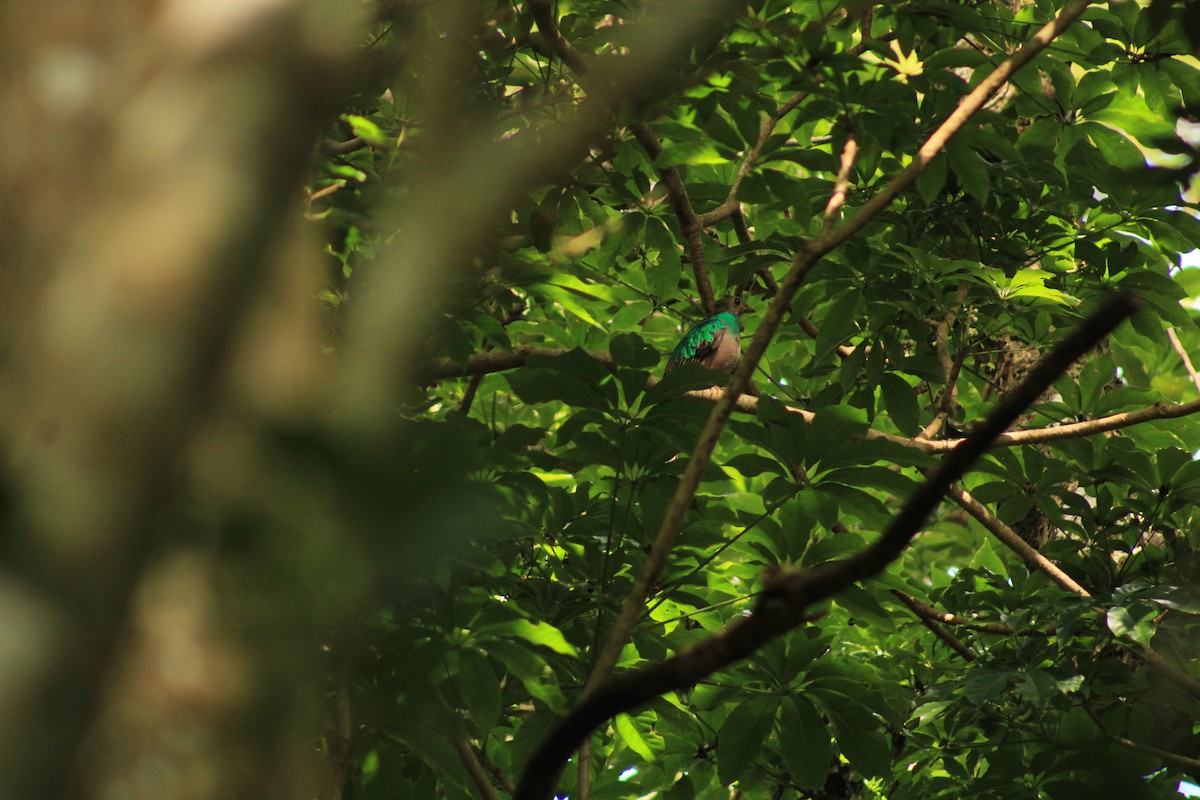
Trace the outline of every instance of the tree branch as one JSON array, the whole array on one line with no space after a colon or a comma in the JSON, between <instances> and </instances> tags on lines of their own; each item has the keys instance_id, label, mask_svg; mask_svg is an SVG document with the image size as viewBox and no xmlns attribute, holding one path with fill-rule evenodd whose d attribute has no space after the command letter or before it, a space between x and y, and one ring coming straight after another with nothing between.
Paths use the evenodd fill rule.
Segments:
<instances>
[{"instance_id":1,"label":"tree branch","mask_svg":"<svg viewBox=\"0 0 1200 800\"><path fill-rule=\"evenodd\" d=\"M491 778L480 762L475 751L466 739L460 735L456 735L451 738L453 746L477 790L482 800L500 800L492 785Z\"/></svg>"},{"instance_id":2,"label":"tree branch","mask_svg":"<svg viewBox=\"0 0 1200 800\"><path fill-rule=\"evenodd\" d=\"M1050 560L1026 542L1014 531L998 519L985 507L964 490L958 487L950 487L949 495L965 510L1006 546L1020 556L1031 569L1044 573L1054 583L1064 589L1084 597L1091 597L1090 593Z\"/></svg>"},{"instance_id":3,"label":"tree branch","mask_svg":"<svg viewBox=\"0 0 1200 800\"><path fill-rule=\"evenodd\" d=\"M960 446L951 451L910 498L877 541L851 557L827 564L813 571L783 573L767 585L753 614L732 623L720 634L700 642L668 660L624 673L590 688L576 707L554 729L530 759L518 785L517 800L545 800L550 794L567 757L594 728L619 713L638 706L666 692L686 687L753 652L766 642L804 622L808 606L835 595L847 586L874 577L902 554L923 523L949 489L1002 432L1078 358L1137 308L1141 301L1125 293L1115 295L1055 347Z\"/></svg>"},{"instance_id":4,"label":"tree branch","mask_svg":"<svg viewBox=\"0 0 1200 800\"><path fill-rule=\"evenodd\" d=\"M974 661L977 657L977 653L945 629L939 620L940 615L933 609L921 603L914 598L897 590L892 590L893 594L912 610L922 624L930 630L934 635L967 661Z\"/></svg>"},{"instance_id":5,"label":"tree branch","mask_svg":"<svg viewBox=\"0 0 1200 800\"><path fill-rule=\"evenodd\" d=\"M680 224L700 297L706 314L715 313L715 299L703 244L703 227L696 215L686 188L677 168L671 166L659 168L659 172L666 187L669 200ZM663 147L646 123L636 123L631 128L635 137L650 157L655 160L663 153Z\"/></svg>"},{"instance_id":6,"label":"tree branch","mask_svg":"<svg viewBox=\"0 0 1200 800\"><path fill-rule=\"evenodd\" d=\"M698 220L677 167L659 167L659 173L667 190L668 196L680 225L705 314L714 314L715 302L702 237L703 226ZM547 39L552 52L574 72L582 85L586 85L585 77L590 71L588 59L561 35L549 0L530 0L529 7L539 28ZM641 122L630 126L635 138L652 159L657 159L663 151L662 145L646 123Z\"/></svg>"},{"instance_id":7,"label":"tree branch","mask_svg":"<svg viewBox=\"0 0 1200 800\"><path fill-rule=\"evenodd\" d=\"M1179 418L1200 412L1200 399L1183 404L1159 403L1131 411L1079 422L1007 432L997 437L992 443L993 447L1034 444L1079 438L1121 429L1156 420ZM421 372L421 380L430 382L497 372L526 366L528 356L557 357L571 351L561 348L552 348L533 345L519 345L508 351L490 351L470 356L464 365L443 356L427 362ZM952 450L963 442L963 438L937 440L920 437L909 438L868 428L861 436L868 439L882 439L929 453L942 453ZM756 415L760 398L741 394L734 403L733 412ZM722 392L712 390L689 391L688 396L718 402ZM810 421L815 417L814 412L780 403L784 410ZM616 367L607 351L587 351L588 355L610 367ZM647 388L654 386L660 379L651 377L647 383Z\"/></svg>"},{"instance_id":8,"label":"tree branch","mask_svg":"<svg viewBox=\"0 0 1200 800\"><path fill-rule=\"evenodd\" d=\"M940 623L966 628L984 633L1004 635L1045 636L1050 635L1044 631L1032 630L1017 631L1010 626L1002 623L983 623L948 612L942 611L917 598L895 589L891 592L919 616L930 618Z\"/></svg>"},{"instance_id":9,"label":"tree branch","mask_svg":"<svg viewBox=\"0 0 1200 800\"><path fill-rule=\"evenodd\" d=\"M339 141L327 136L323 136L320 141L321 148L324 152L336 155L344 155L362 149L370 147L370 143L362 136L356 136L351 139L344 141Z\"/></svg>"},{"instance_id":10,"label":"tree branch","mask_svg":"<svg viewBox=\"0 0 1200 800\"><path fill-rule=\"evenodd\" d=\"M945 384L938 397L934 417L928 425L919 432L918 438L927 439L936 436L940 431L944 423L952 414L957 394L957 379L962 366L965 351L956 359L951 359L949 349L949 333L966 298L970 284L965 279L959 283L955 305L942 321L937 323L935 334L935 352L943 373Z\"/></svg>"},{"instance_id":11,"label":"tree branch","mask_svg":"<svg viewBox=\"0 0 1200 800\"><path fill-rule=\"evenodd\" d=\"M1044 573L1057 585L1082 597L1091 597L1090 593L1067 575L1052 562L1029 545L968 494L957 487L951 487L949 493L966 511L974 517L1007 546L1023 558L1030 567ZM1194 697L1200 698L1200 681L1181 668L1169 662L1146 643L1138 651L1149 666ZM1103 609L1098 607L1097 612L1103 613Z\"/></svg>"},{"instance_id":12,"label":"tree branch","mask_svg":"<svg viewBox=\"0 0 1200 800\"><path fill-rule=\"evenodd\" d=\"M836 178L834 189L824 211L823 233L827 233L832 229L838 213L844 204L849 189L849 175L858 154L858 141L851 131L847 136L840 159L839 171Z\"/></svg>"},{"instance_id":13,"label":"tree branch","mask_svg":"<svg viewBox=\"0 0 1200 800\"><path fill-rule=\"evenodd\" d=\"M1169 338L1176 351L1180 356L1183 363L1187 371L1198 391L1200 391L1200 377L1192 363L1187 351L1178 337L1174 327L1169 327L1166 329Z\"/></svg>"},{"instance_id":14,"label":"tree branch","mask_svg":"<svg viewBox=\"0 0 1200 800\"><path fill-rule=\"evenodd\" d=\"M465 769L483 800L499 800L488 772L482 764L477 752L466 738L458 733L451 735L452 745ZM432 685L428 688L438 704L449 712L453 713L453 709L437 686Z\"/></svg>"},{"instance_id":15,"label":"tree branch","mask_svg":"<svg viewBox=\"0 0 1200 800\"><path fill-rule=\"evenodd\" d=\"M1178 686L1186 691L1194 698L1200 698L1200 681L1189 673L1177 666L1167 661L1147 644L1141 646L1140 653L1150 667Z\"/></svg>"},{"instance_id":16,"label":"tree branch","mask_svg":"<svg viewBox=\"0 0 1200 800\"><path fill-rule=\"evenodd\" d=\"M555 20L553 8L550 0L527 0L527 5L539 29L546 40L552 52L578 76L586 75L590 68L586 58L569 42L562 35Z\"/></svg>"},{"instance_id":17,"label":"tree branch","mask_svg":"<svg viewBox=\"0 0 1200 800\"><path fill-rule=\"evenodd\" d=\"M697 221L701 228L707 227L734 215L739 209L737 194L745 177L756 164L767 141L784 116L799 105L808 95L808 91L798 91L777 108L775 112L767 117L762 123L757 141L745 155L731 184L725 200L715 208L698 215Z\"/></svg>"},{"instance_id":18,"label":"tree branch","mask_svg":"<svg viewBox=\"0 0 1200 800\"><path fill-rule=\"evenodd\" d=\"M493 762L487 755L485 750L482 747L476 750L476 755L480 762L488 771L496 781L507 793L511 795L515 794L516 788L515 784L506 772L498 765Z\"/></svg>"},{"instance_id":19,"label":"tree branch","mask_svg":"<svg viewBox=\"0 0 1200 800\"><path fill-rule=\"evenodd\" d=\"M1172 763L1200 773L1200 761L1186 756L1149 745L1142 744L1116 734L1108 728L1102 719L1089 702L1085 701L1082 705L1085 711L1097 726L1103 735L1115 743L1125 748L1155 756L1163 761Z\"/></svg>"},{"instance_id":20,"label":"tree branch","mask_svg":"<svg viewBox=\"0 0 1200 800\"><path fill-rule=\"evenodd\" d=\"M1159 403L1132 411L1115 414L1091 420L1048 427L1011 432L998 437L996 445L1034 444L1082 437L1127 427L1149 421L1182 417L1200 411L1200 399L1181 404ZM961 440L946 440L935 443L935 449L952 448Z\"/></svg>"}]
</instances>

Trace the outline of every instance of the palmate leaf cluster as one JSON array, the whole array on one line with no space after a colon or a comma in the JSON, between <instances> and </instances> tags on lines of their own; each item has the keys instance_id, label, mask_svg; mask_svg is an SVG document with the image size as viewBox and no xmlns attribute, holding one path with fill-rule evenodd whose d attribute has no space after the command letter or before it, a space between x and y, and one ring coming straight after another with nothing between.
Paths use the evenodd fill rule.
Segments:
<instances>
[{"instance_id":1,"label":"palmate leaf cluster","mask_svg":"<svg viewBox=\"0 0 1200 800\"><path fill-rule=\"evenodd\" d=\"M459 378L425 377L403 397L404 435L394 465L372 477L394 510L376 520L384 600L331 658L353 708L353 797L479 797L464 749L504 793L556 719L571 708L647 554L712 402L686 392L713 383L699 368L681 368L655 385L673 343L704 312L694 264L702 254L716 295L737 291L761 311L800 246L822 232L847 139L859 146L837 222L852 215L910 164L918 147L969 90L1059 10L1059 2L758 2L740 5L657 84L654 96L622 104L570 168L524 192L455 283L447 312L426 336L428 355L466 367L473 358L530 344L549 349L512 369ZM1097 3L985 106L893 204L809 273L759 367L757 413L734 415L617 669L668 658L752 610L764 578L784 566L814 567L863 548L884 526L938 457L912 442L960 437L1074 324L1116 288L1143 296L1145 307L1027 413L1024 429L1087 420L1195 397L1181 351L1200 354L1194 308L1200 273L1180 260L1200 245L1191 121L1200 113L1200 68L1187 27L1190 6ZM962 485L1006 526L1043 531L1038 548L1092 595L1068 592L1028 565L949 500L884 577L841 593L812 623L692 688L615 719L592 736L586 790L574 761L563 774L560 794L574 798L879 797L1166 797L1198 773L1200 697L1148 665L1144 647L1200 679L1199 425L1187 415L1052 442L995 447ZM422 137L431 108L417 42L444 35L425 5L390 5L363 52L369 72L330 137L363 136L373 146L323 158L312 188L337 187L311 203L329 238L331 307L369 293L390 242L412 233L383 226L378 208L401 196L432 142ZM525 4L479 3L469 66L457 76L474 131L546 138L588 95L587 83L560 61ZM624 32L645 16L642 4L560 0L553 9L564 39L595 63L621 58ZM667 176L675 170L696 214L718 208L736 183L740 212L711 223L691 245ZM965 624L944 624L968 655L937 638L899 597L903 593ZM644 122L662 146L651 154L631 129Z\"/></svg>"}]
</instances>

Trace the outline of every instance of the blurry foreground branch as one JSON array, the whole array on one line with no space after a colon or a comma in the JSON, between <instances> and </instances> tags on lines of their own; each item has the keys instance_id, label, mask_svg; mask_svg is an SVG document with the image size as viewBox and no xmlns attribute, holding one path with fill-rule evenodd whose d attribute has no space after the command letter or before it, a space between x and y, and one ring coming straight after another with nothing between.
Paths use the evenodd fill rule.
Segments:
<instances>
[{"instance_id":1,"label":"blurry foreground branch","mask_svg":"<svg viewBox=\"0 0 1200 800\"><path fill-rule=\"evenodd\" d=\"M92 2L66 4L51 14L35 4L6 4L0 14L0 46L9 69L0 96L10 130L0 165L2 188L11 189L31 163L44 165L39 179L22 186L37 214L6 213L0 245L11 269L30 276L21 322L6 319L5 340L21 339L2 376L8 498L0 589L0 719L0 796L55 800L83 789L68 786L120 636L131 593L169 524L180 454L211 400L275 233L297 208L294 197L357 27L354 15L319 0L250 0L236 4ZM239 786L246 796L259 796L262 784Z\"/></svg>"}]
</instances>

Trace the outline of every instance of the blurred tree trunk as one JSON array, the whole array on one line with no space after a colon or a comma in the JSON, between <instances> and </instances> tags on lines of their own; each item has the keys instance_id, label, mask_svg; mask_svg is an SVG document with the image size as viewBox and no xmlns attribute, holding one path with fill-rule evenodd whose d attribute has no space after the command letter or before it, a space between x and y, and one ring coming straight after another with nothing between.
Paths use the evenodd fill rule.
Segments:
<instances>
[{"instance_id":1,"label":"blurred tree trunk","mask_svg":"<svg viewBox=\"0 0 1200 800\"><path fill-rule=\"evenodd\" d=\"M0 797L46 798L93 792L77 765L125 629L132 629L132 663L159 621L177 642L174 680L216 669L204 686L225 693L202 700L192 733L240 754L244 769L225 772L211 763L197 774L175 773L174 783L149 780L170 761L134 758L126 763L143 785L126 784L127 796L220 797L294 795L293 776L274 772L286 719L275 700L289 696L287 681L272 694L258 691L256 673L241 668L232 638L197 661L185 646L189 636L207 636L208 567L193 561L167 559L145 582L134 624L125 622L136 587L178 521L172 514L183 453L210 411L281 229L294 213L305 166L356 32L354 8L320 0L81 2L61 4L5 3L0 9L0 107L8 131L0 160L0 416L5 471L0 496L3 529L0 595ZM111 685L126 687L132 667ZM211 660L225 651L224 667Z\"/></svg>"}]
</instances>

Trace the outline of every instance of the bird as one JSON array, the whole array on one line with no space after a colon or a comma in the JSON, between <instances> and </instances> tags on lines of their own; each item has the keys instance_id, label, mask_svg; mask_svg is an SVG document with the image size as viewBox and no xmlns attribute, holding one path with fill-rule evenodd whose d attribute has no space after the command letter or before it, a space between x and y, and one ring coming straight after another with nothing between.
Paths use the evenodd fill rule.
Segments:
<instances>
[{"instance_id":1,"label":"bird","mask_svg":"<svg viewBox=\"0 0 1200 800\"><path fill-rule=\"evenodd\" d=\"M684 363L698 363L711 369L732 373L738 365L741 350L740 335L743 329L742 316L753 311L740 297L726 296L717 301L714 315L692 327L682 338L674 349L665 367L665 373Z\"/></svg>"}]
</instances>

